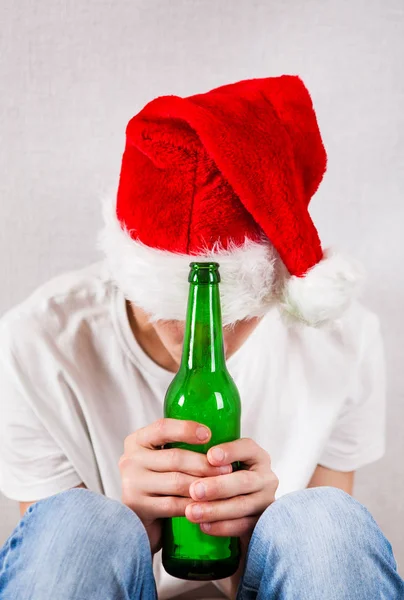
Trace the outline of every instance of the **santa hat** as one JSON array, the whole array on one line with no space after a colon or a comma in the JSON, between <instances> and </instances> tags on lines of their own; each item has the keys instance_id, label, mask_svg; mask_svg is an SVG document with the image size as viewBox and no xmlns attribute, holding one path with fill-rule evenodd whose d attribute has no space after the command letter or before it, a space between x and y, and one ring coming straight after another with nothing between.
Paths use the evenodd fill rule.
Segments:
<instances>
[{"instance_id":1,"label":"santa hat","mask_svg":"<svg viewBox=\"0 0 404 600\"><path fill-rule=\"evenodd\" d=\"M113 277L128 299L146 311L152 319L185 319L189 264L194 259L219 262L220 266L223 322L227 324L250 317L264 315L274 303L279 303L286 312L297 320L318 326L340 316L356 293L360 270L356 264L330 251L323 252L317 232L308 211L309 201L319 186L326 168L326 155L309 93L298 76L285 76L245 80L188 97L164 96L153 99L128 123L117 200L105 207L105 227L100 238Z\"/></svg>"}]
</instances>

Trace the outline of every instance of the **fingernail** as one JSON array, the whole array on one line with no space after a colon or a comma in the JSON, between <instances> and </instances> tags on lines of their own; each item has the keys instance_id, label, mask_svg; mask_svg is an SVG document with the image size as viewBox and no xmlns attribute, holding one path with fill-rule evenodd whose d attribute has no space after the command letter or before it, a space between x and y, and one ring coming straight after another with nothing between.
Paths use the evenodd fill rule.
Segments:
<instances>
[{"instance_id":1,"label":"fingernail","mask_svg":"<svg viewBox=\"0 0 404 600\"><path fill-rule=\"evenodd\" d=\"M218 467L220 473L223 474L230 474L232 471L232 466L230 465L223 465L225 466Z\"/></svg>"},{"instance_id":2,"label":"fingernail","mask_svg":"<svg viewBox=\"0 0 404 600\"><path fill-rule=\"evenodd\" d=\"M206 490L204 484L200 482L199 482L194 485L194 492L198 499L201 499L205 497Z\"/></svg>"},{"instance_id":3,"label":"fingernail","mask_svg":"<svg viewBox=\"0 0 404 600\"><path fill-rule=\"evenodd\" d=\"M201 529L206 532L209 532L211 528L211 523L204 523L200 525Z\"/></svg>"},{"instance_id":4,"label":"fingernail","mask_svg":"<svg viewBox=\"0 0 404 600\"><path fill-rule=\"evenodd\" d=\"M215 447L217 448L213 448L211 452L212 458L219 462L223 460L225 455L223 450L221 448Z\"/></svg>"},{"instance_id":5,"label":"fingernail","mask_svg":"<svg viewBox=\"0 0 404 600\"><path fill-rule=\"evenodd\" d=\"M203 512L202 508L198 505L194 505L191 510L193 518L198 520L199 519L202 517Z\"/></svg>"},{"instance_id":6,"label":"fingernail","mask_svg":"<svg viewBox=\"0 0 404 600\"><path fill-rule=\"evenodd\" d=\"M208 439L209 437L209 430L205 427L198 427L196 430L196 436L199 440L204 441Z\"/></svg>"}]
</instances>

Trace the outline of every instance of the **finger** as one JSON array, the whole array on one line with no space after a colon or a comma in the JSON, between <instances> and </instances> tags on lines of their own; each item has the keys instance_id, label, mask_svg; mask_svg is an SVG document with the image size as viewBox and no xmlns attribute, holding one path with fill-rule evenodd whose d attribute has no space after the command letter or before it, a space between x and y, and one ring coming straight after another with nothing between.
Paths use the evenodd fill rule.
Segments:
<instances>
[{"instance_id":1,"label":"finger","mask_svg":"<svg viewBox=\"0 0 404 600\"><path fill-rule=\"evenodd\" d=\"M269 503L265 494L261 493L246 495L228 499L215 501L193 503L188 506L186 510L186 517L192 522L198 523L205 522L212 522L236 519L245 517L254 516L262 513L267 507Z\"/></svg>"},{"instance_id":2,"label":"finger","mask_svg":"<svg viewBox=\"0 0 404 600\"><path fill-rule=\"evenodd\" d=\"M156 519L180 516L185 516L186 507L193 501L187 498L172 496L157 496L153 497L140 494L132 495L125 492L122 499L123 503L130 508L144 521L151 522Z\"/></svg>"},{"instance_id":3,"label":"finger","mask_svg":"<svg viewBox=\"0 0 404 600\"><path fill-rule=\"evenodd\" d=\"M230 464L239 461L251 466L261 463L267 463L270 467L270 458L267 452L262 448L253 440L249 438L241 438L241 439L225 443L212 447L208 452L207 457L210 464L217 466L223 464Z\"/></svg>"},{"instance_id":4,"label":"finger","mask_svg":"<svg viewBox=\"0 0 404 600\"><path fill-rule=\"evenodd\" d=\"M168 472L177 471L198 477L211 477L232 472L232 465L225 465L218 467L211 466L205 454L198 453L193 451L176 448L163 449L159 451L141 448L136 454L136 460L139 465L146 469L157 472ZM120 465L125 462L121 460Z\"/></svg>"},{"instance_id":5,"label":"finger","mask_svg":"<svg viewBox=\"0 0 404 600\"><path fill-rule=\"evenodd\" d=\"M199 526L203 532L213 536L236 537L240 537L247 534L250 534L253 530L259 518L259 515L251 517L246 517L232 520L209 523L203 523Z\"/></svg>"},{"instance_id":6,"label":"finger","mask_svg":"<svg viewBox=\"0 0 404 600\"><path fill-rule=\"evenodd\" d=\"M169 419L163 418L139 430L130 436L125 441L125 453L131 453L136 446L141 446L152 449L160 448L167 443L178 442L182 442L190 444L204 444L211 438L211 432L208 428L196 422L176 419Z\"/></svg>"},{"instance_id":7,"label":"finger","mask_svg":"<svg viewBox=\"0 0 404 600\"><path fill-rule=\"evenodd\" d=\"M160 497L149 498L147 506L147 515L154 519L159 518L166 518L180 516L185 516L186 507L190 504L191 500L188 498L184 498L172 496L162 496Z\"/></svg>"},{"instance_id":8,"label":"finger","mask_svg":"<svg viewBox=\"0 0 404 600\"><path fill-rule=\"evenodd\" d=\"M155 473L146 471L142 478L142 492L147 494L171 496L180 496L190 498L189 490L191 485L196 479L195 477L179 472Z\"/></svg>"},{"instance_id":9,"label":"finger","mask_svg":"<svg viewBox=\"0 0 404 600\"><path fill-rule=\"evenodd\" d=\"M229 498L236 496L258 492L263 489L265 483L263 479L256 471L241 470L230 474L213 477L207 477L202 480L198 479L192 484L189 491L192 498L197 501L215 500Z\"/></svg>"}]
</instances>

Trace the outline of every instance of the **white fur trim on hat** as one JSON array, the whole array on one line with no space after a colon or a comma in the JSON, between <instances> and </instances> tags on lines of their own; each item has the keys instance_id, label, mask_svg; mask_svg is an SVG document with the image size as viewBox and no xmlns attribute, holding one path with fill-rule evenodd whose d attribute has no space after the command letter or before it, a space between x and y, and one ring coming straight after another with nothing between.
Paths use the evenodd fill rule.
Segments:
<instances>
[{"instance_id":1,"label":"white fur trim on hat","mask_svg":"<svg viewBox=\"0 0 404 600\"><path fill-rule=\"evenodd\" d=\"M163 320L184 320L186 315L187 301L189 289L188 278L190 262L202 260L218 262L220 266L221 282L220 289L223 324L230 324L243 319L256 316L263 316L274 302L275 268L275 250L268 242L264 243L253 242L247 239L241 247L231 247L224 249L218 245L211 251L202 252L196 256L174 253L149 247L131 238L129 232L123 228L118 219L113 204L107 200L104 205L104 215L105 225L99 236L99 245L106 256L112 279L122 291L126 298L149 314L152 321Z\"/></svg>"},{"instance_id":2,"label":"white fur trim on hat","mask_svg":"<svg viewBox=\"0 0 404 600\"><path fill-rule=\"evenodd\" d=\"M189 265L192 260L214 261L220 263L221 283L220 287L223 325L230 324L243 319L262 316L277 302L289 321L296 321L315 326L321 326L341 316L358 292L358 284L363 278L362 270L357 263L330 251L324 252L324 258L303 277L290 276L270 242L264 237L260 243L246 239L242 246L231 246L225 250L218 243L212 251L202 251L196 256L186 255L149 247L131 238L130 233L122 226L117 217L114 204L109 200L104 203L104 215L105 225L99 236L99 245L105 254L112 279L122 291L127 299L148 313L152 321L163 320L185 320L189 286L188 281Z\"/></svg>"},{"instance_id":3,"label":"white fur trim on hat","mask_svg":"<svg viewBox=\"0 0 404 600\"><path fill-rule=\"evenodd\" d=\"M312 326L318 327L333 321L342 315L352 301L359 293L364 276L363 268L358 262L329 250L325 250L323 259L306 273L304 277L291 276L286 283L281 301L282 308L288 317Z\"/></svg>"}]
</instances>

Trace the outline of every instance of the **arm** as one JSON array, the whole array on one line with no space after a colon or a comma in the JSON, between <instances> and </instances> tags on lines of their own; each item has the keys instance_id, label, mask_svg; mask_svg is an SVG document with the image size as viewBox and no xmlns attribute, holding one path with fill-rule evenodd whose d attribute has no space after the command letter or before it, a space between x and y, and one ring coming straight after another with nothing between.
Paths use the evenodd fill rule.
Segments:
<instances>
[{"instance_id":1,"label":"arm","mask_svg":"<svg viewBox=\"0 0 404 600\"><path fill-rule=\"evenodd\" d=\"M0 479L1 491L7 497L20 501L21 517L28 508L38 500L49 497L62 491L81 485L81 479L53 435L48 429L42 417L46 412L45 397L55 397L54 388L48 390L43 383L44 374L40 372L39 364L47 365L51 368L52 363L35 325L22 319L0 320ZM38 368L34 369L26 362L31 354L35 353ZM55 377L59 372L55 363ZM53 377L48 377L49 381L55 381Z\"/></svg>"},{"instance_id":2,"label":"arm","mask_svg":"<svg viewBox=\"0 0 404 600\"><path fill-rule=\"evenodd\" d=\"M353 471L347 472L337 471L318 465L315 470L310 482L307 487L309 488L313 487L328 486L339 488L347 493L352 495L353 491L354 476L355 472Z\"/></svg>"},{"instance_id":3,"label":"arm","mask_svg":"<svg viewBox=\"0 0 404 600\"><path fill-rule=\"evenodd\" d=\"M30 502L20 502L19 504L20 516L23 517L25 513L30 506L36 502L37 501L32 501Z\"/></svg>"},{"instance_id":4,"label":"arm","mask_svg":"<svg viewBox=\"0 0 404 600\"><path fill-rule=\"evenodd\" d=\"M29 507L37 502L38 501L31 501L27 502L20 502L19 505L20 513L20 515L22 518ZM77 486L73 486L75 487L82 488L86 488L86 486L82 483Z\"/></svg>"}]
</instances>

